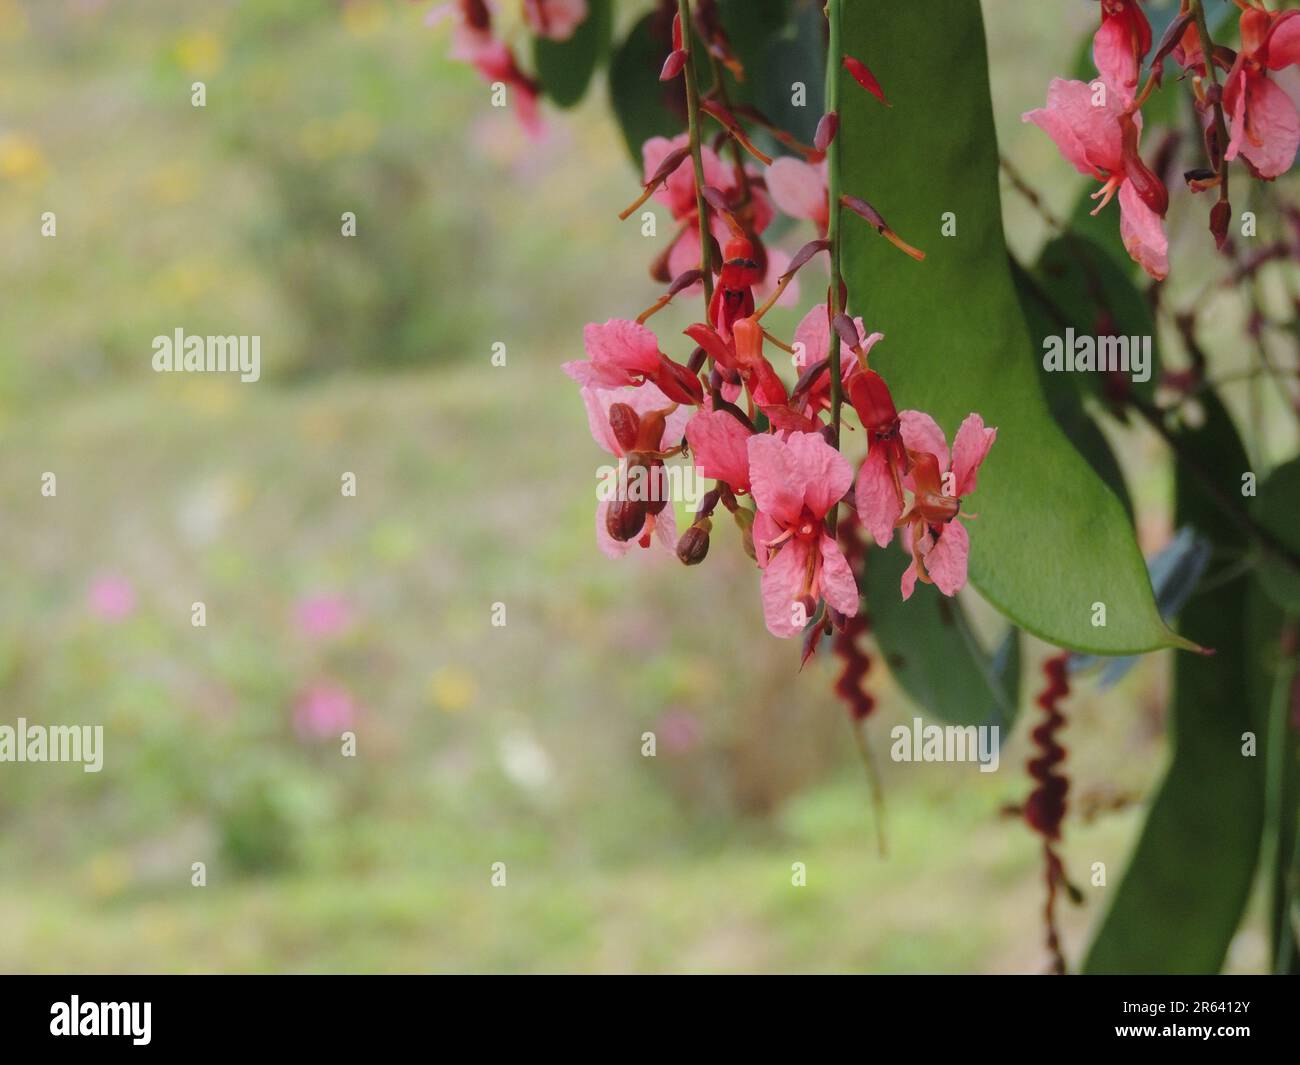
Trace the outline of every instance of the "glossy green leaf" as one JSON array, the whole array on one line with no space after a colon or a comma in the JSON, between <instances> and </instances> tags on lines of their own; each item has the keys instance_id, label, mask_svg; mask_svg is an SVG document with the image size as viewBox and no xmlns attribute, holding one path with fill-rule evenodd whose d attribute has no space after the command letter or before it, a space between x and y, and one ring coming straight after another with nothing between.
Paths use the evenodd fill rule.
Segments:
<instances>
[{"instance_id":1,"label":"glossy green leaf","mask_svg":"<svg viewBox=\"0 0 1300 1065\"><path fill-rule=\"evenodd\" d=\"M537 77L546 96L560 107L572 107L581 100L596 68L608 50L612 23L611 0L588 0L588 17L567 41L555 41L537 36L534 45L534 64Z\"/></svg>"},{"instance_id":2,"label":"glossy green leaf","mask_svg":"<svg viewBox=\"0 0 1300 1065\"><path fill-rule=\"evenodd\" d=\"M679 77L667 82L659 82L659 74L671 48L671 22L652 12L639 20L611 58L609 69L609 87L611 102L626 144L639 172L641 165L641 149L644 142L654 136L672 137L685 130L687 125L683 80Z\"/></svg>"},{"instance_id":3,"label":"glossy green leaf","mask_svg":"<svg viewBox=\"0 0 1300 1065\"><path fill-rule=\"evenodd\" d=\"M1019 634L1013 627L995 655L980 648L960 602L943 596L931 586L919 583L911 600L902 602L899 580L911 557L897 546L868 553L864 594L872 623L872 631L885 662L903 690L920 708L950 724L999 726L1007 736L1018 712L1020 685Z\"/></svg>"},{"instance_id":4,"label":"glossy green leaf","mask_svg":"<svg viewBox=\"0 0 1300 1065\"><path fill-rule=\"evenodd\" d=\"M979 491L962 503L972 543L970 577L987 599L1018 625L1055 644L1092 653L1126 654L1185 644L1166 627L1155 606L1147 571L1122 505L1056 426L1037 381L1040 358L1016 296L1001 226L997 150L979 0L953 0L943 5L941 34L931 4L845 5L844 48L873 68L893 106L885 109L841 71L842 191L867 198L903 237L928 251L924 263L903 256L854 215L845 217L845 272L853 310L887 338L873 350L872 365L888 379L898 406L929 411L951 436L966 415L977 410L1000 434L980 474ZM955 218L957 236L940 235L946 213ZM1106 625L1093 626L1095 603L1106 604Z\"/></svg>"},{"instance_id":5,"label":"glossy green leaf","mask_svg":"<svg viewBox=\"0 0 1300 1065\"><path fill-rule=\"evenodd\" d=\"M1243 756L1243 733L1265 737L1268 694L1260 680L1267 675L1269 635L1277 632L1277 617L1244 574L1217 584L1212 570L1182 612L1182 622L1216 651L1212 656L1180 655L1175 660L1174 695L1169 727L1172 760L1149 812L1143 832L1085 963L1085 971L1095 973L1211 973L1219 970L1250 893L1263 824L1264 752ZM1223 514L1204 486L1180 462L1177 477L1177 524L1189 524L1212 541L1220 554L1220 568L1247 548L1239 527ZM1235 472L1247 459L1227 413L1212 395L1205 396L1206 424L1180 438L1202 468Z\"/></svg>"}]
</instances>

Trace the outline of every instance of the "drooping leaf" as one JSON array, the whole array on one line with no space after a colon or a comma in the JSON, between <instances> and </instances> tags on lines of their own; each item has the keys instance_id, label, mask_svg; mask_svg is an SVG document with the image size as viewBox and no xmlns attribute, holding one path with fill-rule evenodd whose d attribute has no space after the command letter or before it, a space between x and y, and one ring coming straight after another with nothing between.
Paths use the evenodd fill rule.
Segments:
<instances>
[{"instance_id":1,"label":"drooping leaf","mask_svg":"<svg viewBox=\"0 0 1300 1065\"><path fill-rule=\"evenodd\" d=\"M874 636L889 669L902 688L920 708L946 722L959 725L997 725L1007 736L1019 710L1020 678L1019 633L1013 626L995 654L988 654L979 646L960 602L943 596L931 586L919 583L910 601L902 601L899 580L911 557L896 545L868 553L865 592Z\"/></svg>"},{"instance_id":2,"label":"drooping leaf","mask_svg":"<svg viewBox=\"0 0 1300 1065\"><path fill-rule=\"evenodd\" d=\"M1252 509L1257 521L1270 531L1284 549L1288 549L1293 556L1300 557L1300 459L1295 459L1275 469L1260 486ZM1267 552L1261 562L1261 583L1268 595L1280 606L1292 612L1300 612L1300 568L1287 559ZM1242 465L1241 474L1249 468Z\"/></svg>"},{"instance_id":3,"label":"drooping leaf","mask_svg":"<svg viewBox=\"0 0 1300 1065\"><path fill-rule=\"evenodd\" d=\"M980 474L979 491L962 505L971 539L970 578L990 602L1020 626L1057 645L1099 653L1134 653L1185 644L1159 618L1143 560L1122 506L1054 423L1038 383L1037 354L1013 285L1001 224L997 145L990 101L982 19L978 0L953 0L943 5L942 32L934 32L936 13L928 4L845 5L844 48L873 68L893 106L886 109L840 73L843 192L867 198L905 239L922 246L929 256L921 263L904 257L860 220L846 214L844 262L852 309L887 338L873 350L872 362L890 384L899 407L927 410L951 435L968 413L979 412L1000 434ZM940 235L946 213L957 226L955 237ZM1106 606L1106 625L1093 625L1097 602Z\"/></svg>"},{"instance_id":4,"label":"drooping leaf","mask_svg":"<svg viewBox=\"0 0 1300 1065\"><path fill-rule=\"evenodd\" d=\"M638 170L641 166L643 142L655 136L672 137L686 129L685 90L681 76L664 83L658 80L662 66L671 49L671 20L656 11L643 16L612 56L609 68L609 86L611 103L630 153ZM698 72L698 55L695 61Z\"/></svg>"},{"instance_id":5,"label":"drooping leaf","mask_svg":"<svg viewBox=\"0 0 1300 1065\"><path fill-rule=\"evenodd\" d=\"M1209 576L1182 612L1182 621L1215 649L1213 656L1179 655L1175 660L1174 696L1170 720L1171 761L1137 845L1086 960L1086 973L1211 973L1219 970L1250 893L1263 824L1264 759L1243 754L1244 733L1264 736L1266 701L1258 679L1266 673L1266 632L1277 633L1276 611L1266 609L1247 575L1224 581ZM1240 528L1225 516L1206 488L1180 462L1177 475L1177 522L1197 528L1230 560L1247 548ZM1206 395L1204 426L1180 438L1204 469L1234 471L1245 459L1244 449L1227 414L1213 395Z\"/></svg>"},{"instance_id":6,"label":"drooping leaf","mask_svg":"<svg viewBox=\"0 0 1300 1065\"><path fill-rule=\"evenodd\" d=\"M537 77L546 96L560 107L572 107L582 99L594 71L608 51L612 23L611 0L588 0L588 17L567 41L555 41L542 37L535 38L534 63Z\"/></svg>"}]
</instances>

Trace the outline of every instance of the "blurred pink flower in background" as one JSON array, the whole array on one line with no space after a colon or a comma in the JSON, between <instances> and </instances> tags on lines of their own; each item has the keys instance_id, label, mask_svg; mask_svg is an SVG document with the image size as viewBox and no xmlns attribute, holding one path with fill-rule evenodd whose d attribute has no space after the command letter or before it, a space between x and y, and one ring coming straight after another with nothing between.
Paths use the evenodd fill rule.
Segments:
<instances>
[{"instance_id":1,"label":"blurred pink flower in background","mask_svg":"<svg viewBox=\"0 0 1300 1065\"><path fill-rule=\"evenodd\" d=\"M97 578L91 584L87 598L88 607L95 616L108 621L121 621L135 610L136 600L132 585L126 579L116 575L105 575Z\"/></svg>"},{"instance_id":2,"label":"blurred pink flower in background","mask_svg":"<svg viewBox=\"0 0 1300 1065\"><path fill-rule=\"evenodd\" d=\"M315 682L299 695L293 709L293 726L303 740L313 740L338 736L342 732L352 727L357 715L357 706L349 693L341 687L329 682Z\"/></svg>"},{"instance_id":3,"label":"blurred pink flower in background","mask_svg":"<svg viewBox=\"0 0 1300 1065\"><path fill-rule=\"evenodd\" d=\"M347 629L353 621L353 613L347 602L341 597L328 595L313 595L299 600L295 607L296 620L301 632L309 638L323 639L338 635Z\"/></svg>"},{"instance_id":4,"label":"blurred pink flower in background","mask_svg":"<svg viewBox=\"0 0 1300 1065\"><path fill-rule=\"evenodd\" d=\"M657 722L656 731L671 754L682 754L688 752L698 744L700 737L700 729L698 719L691 713L679 710L671 710L664 713Z\"/></svg>"}]
</instances>

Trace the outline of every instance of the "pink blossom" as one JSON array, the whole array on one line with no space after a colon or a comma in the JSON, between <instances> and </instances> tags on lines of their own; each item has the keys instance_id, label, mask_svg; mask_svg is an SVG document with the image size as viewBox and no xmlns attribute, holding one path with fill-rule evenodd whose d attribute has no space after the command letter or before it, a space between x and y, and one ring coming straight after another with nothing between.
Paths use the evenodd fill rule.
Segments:
<instances>
[{"instance_id":1,"label":"pink blossom","mask_svg":"<svg viewBox=\"0 0 1300 1065\"><path fill-rule=\"evenodd\" d=\"M570 39L576 30L588 17L587 0L524 0L524 14L529 26L534 33L551 40L562 41Z\"/></svg>"},{"instance_id":2,"label":"pink blossom","mask_svg":"<svg viewBox=\"0 0 1300 1065\"><path fill-rule=\"evenodd\" d=\"M349 693L341 687L329 682L318 682L311 685L298 696L292 714L294 728L303 740L315 740L339 736L342 732L352 728L357 716L357 707Z\"/></svg>"},{"instance_id":3,"label":"pink blossom","mask_svg":"<svg viewBox=\"0 0 1300 1065\"><path fill-rule=\"evenodd\" d=\"M639 416L643 429L647 429L657 439L637 441L637 450L647 455L675 448L683 437L691 409L674 404L654 383L633 390L584 387L581 394L587 411L591 433L597 444L616 458L623 459L628 454L611 428L610 411L615 404L626 404ZM625 541L616 540L609 532L607 520L612 500L599 500L596 510L596 533L598 548L610 558L623 557L635 543L648 548L653 540L674 554L677 536L673 506L670 501L657 513L647 515L641 536Z\"/></svg>"},{"instance_id":4,"label":"pink blossom","mask_svg":"<svg viewBox=\"0 0 1300 1065\"><path fill-rule=\"evenodd\" d=\"M295 614L300 631L309 638L327 638L337 635L346 629L352 622L352 612L347 602L340 597L328 595L314 595L300 600L295 607Z\"/></svg>"},{"instance_id":5,"label":"pink blossom","mask_svg":"<svg viewBox=\"0 0 1300 1065\"><path fill-rule=\"evenodd\" d=\"M848 563L835 540L826 532L825 517L853 483L852 469L840 453L826 443L820 434L792 432L784 439L768 434L753 435L747 444L753 496L758 508L752 532L762 574L762 594L767 630L779 637L792 637L813 617L819 598L849 617L857 613L859 595L856 582Z\"/></svg>"},{"instance_id":6,"label":"pink blossom","mask_svg":"<svg viewBox=\"0 0 1300 1065\"><path fill-rule=\"evenodd\" d=\"M802 373L829 359L831 327L827 315L827 304L821 303L811 308L796 328L794 335L795 353L802 353L796 368ZM800 409L812 417L830 408L830 373L819 374ZM845 393L854 374L862 371L855 353L841 339L840 346L840 370ZM861 318L855 316L854 321L860 345L867 355L884 336L879 331L868 334Z\"/></svg>"},{"instance_id":7,"label":"pink blossom","mask_svg":"<svg viewBox=\"0 0 1300 1065\"><path fill-rule=\"evenodd\" d=\"M132 585L124 578L114 575L107 575L97 578L92 584L88 593L88 604L91 612L103 620L116 622L124 619L134 612L136 604L136 596Z\"/></svg>"},{"instance_id":8,"label":"pink blossom","mask_svg":"<svg viewBox=\"0 0 1300 1065\"><path fill-rule=\"evenodd\" d=\"M953 596L966 584L969 554L969 536L959 517L960 499L976 489L978 470L996 439L997 429L985 427L982 418L973 412L962 423L955 438L949 466L949 454L943 432L930 416L921 412L907 411L900 413L901 435L913 465L903 484L914 493L913 504L900 523L907 526L913 560L902 576L901 589L904 601L912 596L917 578L935 585L944 595Z\"/></svg>"},{"instance_id":9,"label":"pink blossom","mask_svg":"<svg viewBox=\"0 0 1300 1065\"><path fill-rule=\"evenodd\" d=\"M731 414L724 411L705 410L695 414L685 427L685 434L693 456L704 477L722 481L738 493L748 493L750 489L748 442L753 433Z\"/></svg>"},{"instance_id":10,"label":"pink blossom","mask_svg":"<svg viewBox=\"0 0 1300 1065\"><path fill-rule=\"evenodd\" d=\"M584 330L584 346L589 360L567 362L561 367L566 374L584 387L609 388L640 384L657 372L660 364L658 339L649 328L636 322L620 319L612 319L603 324L589 323Z\"/></svg>"},{"instance_id":11,"label":"pink blossom","mask_svg":"<svg viewBox=\"0 0 1300 1065\"><path fill-rule=\"evenodd\" d=\"M1243 11L1241 18L1242 49L1226 79L1223 91L1223 105L1230 124L1230 137L1225 159L1232 160L1241 156L1258 178L1272 180L1291 168L1300 145L1300 115L1290 97L1267 74L1300 63L1300 11L1271 12L1255 9Z\"/></svg>"},{"instance_id":12,"label":"pink blossom","mask_svg":"<svg viewBox=\"0 0 1300 1065\"><path fill-rule=\"evenodd\" d=\"M538 139L543 131L538 109L539 87L519 66L513 51L492 33L490 10L484 0L456 0L434 7L425 19L427 25L435 25L449 17L456 19L449 58L471 64L477 69L482 79L489 83L500 82L504 84L521 125L530 137Z\"/></svg>"},{"instance_id":13,"label":"pink blossom","mask_svg":"<svg viewBox=\"0 0 1300 1065\"><path fill-rule=\"evenodd\" d=\"M829 219L827 165L824 160L814 165L788 155L775 160L766 172L767 189L773 201L780 210L792 218L810 220L815 224L820 235L826 235Z\"/></svg>"}]
</instances>

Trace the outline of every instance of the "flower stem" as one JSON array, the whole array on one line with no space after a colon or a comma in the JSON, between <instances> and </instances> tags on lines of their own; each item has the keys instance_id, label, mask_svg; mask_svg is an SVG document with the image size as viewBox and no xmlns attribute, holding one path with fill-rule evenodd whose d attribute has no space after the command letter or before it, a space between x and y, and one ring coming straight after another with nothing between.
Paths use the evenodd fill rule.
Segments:
<instances>
[{"instance_id":1,"label":"flower stem","mask_svg":"<svg viewBox=\"0 0 1300 1065\"><path fill-rule=\"evenodd\" d=\"M1228 197L1228 165L1224 155L1228 149L1229 137L1221 100L1217 100L1213 105L1216 151L1219 157L1215 169L1220 179L1220 201L1226 201ZM1211 85L1218 86L1218 79L1213 58L1214 45L1209 32L1202 0L1190 0L1190 9L1194 18L1203 60L1206 70L1206 78Z\"/></svg>"},{"instance_id":2,"label":"flower stem","mask_svg":"<svg viewBox=\"0 0 1300 1065\"><path fill-rule=\"evenodd\" d=\"M683 40L688 56L683 71L686 89L688 119L689 141L694 171L697 209L701 249L701 263L707 319L707 308L712 299L713 291L713 276L708 207L702 192L705 182L701 151L699 94L694 65L694 57L689 0L677 0L678 14L681 24Z\"/></svg>"},{"instance_id":3,"label":"flower stem","mask_svg":"<svg viewBox=\"0 0 1300 1065\"><path fill-rule=\"evenodd\" d=\"M840 361L841 347L837 332L829 322L843 309L840 305L842 279L841 266L840 145L844 135L843 122L827 150L828 194L829 213L827 235L830 245L831 276L827 326L829 333L829 367L831 391L831 414L835 447L839 447L841 426L842 386ZM828 0L826 10L829 26L826 66L825 109L826 113L839 113L839 77L842 51L841 42L841 17L842 0ZM828 513L829 534L835 535L838 519L838 503Z\"/></svg>"}]
</instances>

